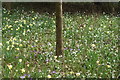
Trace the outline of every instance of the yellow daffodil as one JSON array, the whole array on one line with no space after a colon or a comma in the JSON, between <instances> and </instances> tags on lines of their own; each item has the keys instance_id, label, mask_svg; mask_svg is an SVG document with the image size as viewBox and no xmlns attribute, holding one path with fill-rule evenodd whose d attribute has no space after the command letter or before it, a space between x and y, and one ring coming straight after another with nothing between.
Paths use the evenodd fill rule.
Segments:
<instances>
[{"instance_id":1,"label":"yellow daffodil","mask_svg":"<svg viewBox=\"0 0 120 80\"><path fill-rule=\"evenodd\" d=\"M107 34L111 33L109 32L111 31L107 31Z\"/></svg>"},{"instance_id":2,"label":"yellow daffodil","mask_svg":"<svg viewBox=\"0 0 120 80\"><path fill-rule=\"evenodd\" d=\"M26 30L29 32L30 32L30 29Z\"/></svg>"},{"instance_id":3,"label":"yellow daffodil","mask_svg":"<svg viewBox=\"0 0 120 80\"><path fill-rule=\"evenodd\" d=\"M51 75L48 75L47 78L51 78Z\"/></svg>"},{"instance_id":4,"label":"yellow daffodil","mask_svg":"<svg viewBox=\"0 0 120 80\"><path fill-rule=\"evenodd\" d=\"M21 50L18 48L16 48L16 50Z\"/></svg>"},{"instance_id":5,"label":"yellow daffodil","mask_svg":"<svg viewBox=\"0 0 120 80\"><path fill-rule=\"evenodd\" d=\"M55 32L55 29L52 30Z\"/></svg>"},{"instance_id":6,"label":"yellow daffodil","mask_svg":"<svg viewBox=\"0 0 120 80\"><path fill-rule=\"evenodd\" d=\"M96 61L97 64L99 64L99 61Z\"/></svg>"},{"instance_id":7,"label":"yellow daffodil","mask_svg":"<svg viewBox=\"0 0 120 80\"><path fill-rule=\"evenodd\" d=\"M29 64L27 64L27 67L29 67Z\"/></svg>"},{"instance_id":8,"label":"yellow daffodil","mask_svg":"<svg viewBox=\"0 0 120 80\"><path fill-rule=\"evenodd\" d=\"M106 66L109 68L111 68L111 66L109 65Z\"/></svg>"},{"instance_id":9,"label":"yellow daffodil","mask_svg":"<svg viewBox=\"0 0 120 80\"><path fill-rule=\"evenodd\" d=\"M74 74L73 70L72 72L71 70L70 74Z\"/></svg>"},{"instance_id":10,"label":"yellow daffodil","mask_svg":"<svg viewBox=\"0 0 120 80\"><path fill-rule=\"evenodd\" d=\"M15 30L19 30L21 28L19 27Z\"/></svg>"},{"instance_id":11,"label":"yellow daffodil","mask_svg":"<svg viewBox=\"0 0 120 80\"><path fill-rule=\"evenodd\" d=\"M38 42L38 40L35 40L35 42Z\"/></svg>"},{"instance_id":12,"label":"yellow daffodil","mask_svg":"<svg viewBox=\"0 0 120 80\"><path fill-rule=\"evenodd\" d=\"M96 47L96 45L94 44L90 45L93 47Z\"/></svg>"},{"instance_id":13,"label":"yellow daffodil","mask_svg":"<svg viewBox=\"0 0 120 80\"><path fill-rule=\"evenodd\" d=\"M34 20L34 18L31 19Z\"/></svg>"},{"instance_id":14,"label":"yellow daffodil","mask_svg":"<svg viewBox=\"0 0 120 80\"><path fill-rule=\"evenodd\" d=\"M11 28L13 26L9 25L8 28Z\"/></svg>"},{"instance_id":15,"label":"yellow daffodil","mask_svg":"<svg viewBox=\"0 0 120 80\"><path fill-rule=\"evenodd\" d=\"M22 59L19 59L19 62L22 62Z\"/></svg>"},{"instance_id":16,"label":"yellow daffodil","mask_svg":"<svg viewBox=\"0 0 120 80\"><path fill-rule=\"evenodd\" d=\"M92 30L91 26L90 28L89 26L89 30Z\"/></svg>"},{"instance_id":17,"label":"yellow daffodil","mask_svg":"<svg viewBox=\"0 0 120 80\"><path fill-rule=\"evenodd\" d=\"M15 45L11 45L12 49L14 46Z\"/></svg>"},{"instance_id":18,"label":"yellow daffodil","mask_svg":"<svg viewBox=\"0 0 120 80\"><path fill-rule=\"evenodd\" d=\"M76 73L76 76L80 76L80 73Z\"/></svg>"},{"instance_id":19,"label":"yellow daffodil","mask_svg":"<svg viewBox=\"0 0 120 80\"><path fill-rule=\"evenodd\" d=\"M24 73L25 71L24 67L22 70L21 68L21 72Z\"/></svg>"},{"instance_id":20,"label":"yellow daffodil","mask_svg":"<svg viewBox=\"0 0 120 80\"><path fill-rule=\"evenodd\" d=\"M34 18L37 19L37 17Z\"/></svg>"},{"instance_id":21,"label":"yellow daffodil","mask_svg":"<svg viewBox=\"0 0 120 80\"><path fill-rule=\"evenodd\" d=\"M13 40L12 44L14 45L15 43Z\"/></svg>"},{"instance_id":22,"label":"yellow daffodil","mask_svg":"<svg viewBox=\"0 0 120 80\"><path fill-rule=\"evenodd\" d=\"M8 45L7 50L10 50Z\"/></svg>"},{"instance_id":23,"label":"yellow daffodil","mask_svg":"<svg viewBox=\"0 0 120 80\"><path fill-rule=\"evenodd\" d=\"M12 65L11 64L9 65L8 63L7 67L11 70L12 69Z\"/></svg>"},{"instance_id":24,"label":"yellow daffodil","mask_svg":"<svg viewBox=\"0 0 120 80\"><path fill-rule=\"evenodd\" d=\"M13 28L10 29L13 30Z\"/></svg>"},{"instance_id":25,"label":"yellow daffodil","mask_svg":"<svg viewBox=\"0 0 120 80\"><path fill-rule=\"evenodd\" d=\"M33 24L28 24L31 26L33 26Z\"/></svg>"},{"instance_id":26,"label":"yellow daffodil","mask_svg":"<svg viewBox=\"0 0 120 80\"><path fill-rule=\"evenodd\" d=\"M54 56L55 60L57 57L58 56Z\"/></svg>"},{"instance_id":27,"label":"yellow daffodil","mask_svg":"<svg viewBox=\"0 0 120 80\"><path fill-rule=\"evenodd\" d=\"M21 47L24 45L20 44L18 45Z\"/></svg>"},{"instance_id":28,"label":"yellow daffodil","mask_svg":"<svg viewBox=\"0 0 120 80\"><path fill-rule=\"evenodd\" d=\"M13 40L16 41L17 40L14 36Z\"/></svg>"},{"instance_id":29,"label":"yellow daffodil","mask_svg":"<svg viewBox=\"0 0 120 80\"><path fill-rule=\"evenodd\" d=\"M26 20L23 20L24 24L26 24Z\"/></svg>"},{"instance_id":30,"label":"yellow daffodil","mask_svg":"<svg viewBox=\"0 0 120 80\"><path fill-rule=\"evenodd\" d=\"M15 21L16 24L18 21Z\"/></svg>"},{"instance_id":31,"label":"yellow daffodil","mask_svg":"<svg viewBox=\"0 0 120 80\"><path fill-rule=\"evenodd\" d=\"M21 27L23 27L21 23L20 26Z\"/></svg>"}]
</instances>

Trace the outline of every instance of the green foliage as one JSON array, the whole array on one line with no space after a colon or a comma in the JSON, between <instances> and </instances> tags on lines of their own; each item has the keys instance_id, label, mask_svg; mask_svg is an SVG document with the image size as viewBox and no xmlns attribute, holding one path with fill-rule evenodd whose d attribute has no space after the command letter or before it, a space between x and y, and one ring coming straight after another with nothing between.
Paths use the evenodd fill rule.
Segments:
<instances>
[{"instance_id":1,"label":"green foliage","mask_svg":"<svg viewBox=\"0 0 120 80\"><path fill-rule=\"evenodd\" d=\"M33 11L26 12L24 11L14 10L14 12L7 11L3 8L3 18L2 16L3 21L2 23L3 27L2 31L3 35L2 41L3 45L2 51L3 51L3 75L4 78L8 78L12 77L17 78L32 77L37 78L46 77L50 78L53 77L58 78L63 77L72 78L77 77L84 78L82 77L93 78L115 78L117 77L119 73L118 65L119 59L120 61L118 54L118 28L119 26L117 22L118 22L118 17L105 15L86 15L82 14L82 15L78 13L74 15L72 14L65 13L63 17L64 21L63 32L64 52L64 56L59 56L58 59L55 55L55 34L55 16L47 14L48 13L42 14L36 13Z\"/></svg>"}]
</instances>

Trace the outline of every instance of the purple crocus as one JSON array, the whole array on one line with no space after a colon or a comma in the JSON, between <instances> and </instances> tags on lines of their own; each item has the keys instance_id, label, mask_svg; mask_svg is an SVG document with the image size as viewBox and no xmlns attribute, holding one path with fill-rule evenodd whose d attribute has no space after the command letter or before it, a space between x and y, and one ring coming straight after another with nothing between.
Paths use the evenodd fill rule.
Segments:
<instances>
[{"instance_id":1,"label":"purple crocus","mask_svg":"<svg viewBox=\"0 0 120 80\"><path fill-rule=\"evenodd\" d=\"M49 62L49 59L46 59L46 62Z\"/></svg>"},{"instance_id":2,"label":"purple crocus","mask_svg":"<svg viewBox=\"0 0 120 80\"><path fill-rule=\"evenodd\" d=\"M21 79L24 79L26 77L24 76L20 76Z\"/></svg>"},{"instance_id":3,"label":"purple crocus","mask_svg":"<svg viewBox=\"0 0 120 80\"><path fill-rule=\"evenodd\" d=\"M30 74L28 74L28 79L30 76Z\"/></svg>"},{"instance_id":4,"label":"purple crocus","mask_svg":"<svg viewBox=\"0 0 120 80\"><path fill-rule=\"evenodd\" d=\"M17 58L18 58L18 56L14 57Z\"/></svg>"},{"instance_id":5,"label":"purple crocus","mask_svg":"<svg viewBox=\"0 0 120 80\"><path fill-rule=\"evenodd\" d=\"M56 73L56 71L52 71L52 73Z\"/></svg>"},{"instance_id":6,"label":"purple crocus","mask_svg":"<svg viewBox=\"0 0 120 80\"><path fill-rule=\"evenodd\" d=\"M71 47L70 51L74 50L72 49Z\"/></svg>"}]
</instances>

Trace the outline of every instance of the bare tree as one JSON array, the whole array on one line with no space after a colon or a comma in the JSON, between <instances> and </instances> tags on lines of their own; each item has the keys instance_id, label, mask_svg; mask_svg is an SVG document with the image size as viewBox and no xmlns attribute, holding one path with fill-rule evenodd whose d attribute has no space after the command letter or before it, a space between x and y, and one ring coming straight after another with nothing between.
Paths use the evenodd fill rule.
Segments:
<instances>
[{"instance_id":1,"label":"bare tree","mask_svg":"<svg viewBox=\"0 0 120 80\"><path fill-rule=\"evenodd\" d=\"M62 20L62 1L58 2L56 4L56 56L63 55L62 46L62 40L63 42L62 37L62 29L63 25Z\"/></svg>"}]
</instances>

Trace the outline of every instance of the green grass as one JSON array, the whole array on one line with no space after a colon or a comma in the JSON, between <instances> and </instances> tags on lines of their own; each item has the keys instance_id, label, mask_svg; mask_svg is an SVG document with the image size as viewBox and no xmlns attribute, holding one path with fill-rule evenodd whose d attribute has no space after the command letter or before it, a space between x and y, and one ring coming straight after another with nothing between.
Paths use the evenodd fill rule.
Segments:
<instances>
[{"instance_id":1,"label":"green grass","mask_svg":"<svg viewBox=\"0 0 120 80\"><path fill-rule=\"evenodd\" d=\"M54 15L50 15L47 13L42 14L36 13L32 11L26 12L24 10L20 11L21 10L15 10L11 13L3 8L2 26L3 24L2 33L2 41L3 45L2 49L3 55L3 78L8 78L15 77L13 78L26 77L30 77L24 75L29 75L33 78L49 77L55 78L59 78L63 77L72 78L76 77L83 78L83 77L90 78L117 78L120 72L119 69L119 63L120 57L118 54L118 28L119 26L117 22L118 22L118 17L106 15L87 15L78 13L74 14L71 14L65 13L63 17L64 22L63 31L63 37L64 57L62 56L56 59L55 52L55 42L56 38L55 27L55 17ZM11 68L9 67L12 66Z\"/></svg>"}]
</instances>

